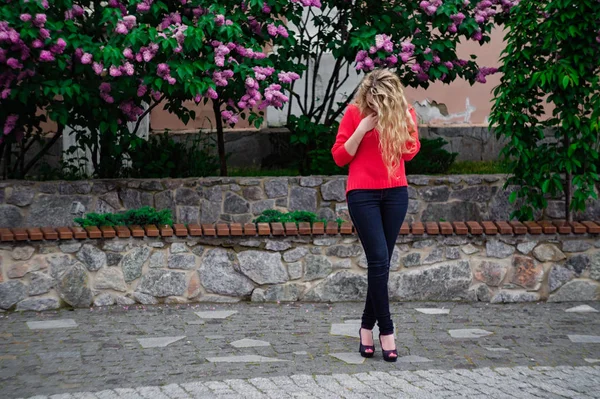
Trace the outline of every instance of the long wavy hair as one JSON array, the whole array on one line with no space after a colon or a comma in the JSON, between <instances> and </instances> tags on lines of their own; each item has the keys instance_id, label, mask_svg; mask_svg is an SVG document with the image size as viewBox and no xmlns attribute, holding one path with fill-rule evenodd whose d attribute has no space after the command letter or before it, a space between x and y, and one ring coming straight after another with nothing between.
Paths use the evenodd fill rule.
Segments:
<instances>
[{"instance_id":1,"label":"long wavy hair","mask_svg":"<svg viewBox=\"0 0 600 399\"><path fill-rule=\"evenodd\" d=\"M388 69L378 69L366 75L361 82L355 97L355 102L364 117L375 112L378 117L377 129L379 133L379 144L383 160L388 170L389 177L392 178L399 167L402 154L408 152L408 143L414 144L417 140L409 134L414 131L416 127L409 111L409 105L405 97L402 85L397 75Z\"/></svg>"}]
</instances>

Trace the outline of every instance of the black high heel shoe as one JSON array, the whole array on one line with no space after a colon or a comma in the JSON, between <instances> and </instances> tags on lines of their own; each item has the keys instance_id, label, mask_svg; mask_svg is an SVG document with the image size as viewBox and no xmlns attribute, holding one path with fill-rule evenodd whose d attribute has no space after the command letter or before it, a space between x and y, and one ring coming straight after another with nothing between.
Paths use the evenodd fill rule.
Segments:
<instances>
[{"instance_id":1,"label":"black high heel shoe","mask_svg":"<svg viewBox=\"0 0 600 399\"><path fill-rule=\"evenodd\" d=\"M366 358L370 358L373 357L375 351L375 347L373 346L367 346L362 344L362 337L361 332L362 328L363 327L359 328L359 341L360 339L359 351L362 357ZM365 352L370 349L372 351L370 352Z\"/></svg>"},{"instance_id":2,"label":"black high heel shoe","mask_svg":"<svg viewBox=\"0 0 600 399\"><path fill-rule=\"evenodd\" d=\"M397 349L389 350L384 350L381 341L381 335L380 333L379 338L379 339L382 350L383 355L383 359L387 362L396 362L398 358L398 354ZM395 357L390 355L395 354Z\"/></svg>"}]
</instances>

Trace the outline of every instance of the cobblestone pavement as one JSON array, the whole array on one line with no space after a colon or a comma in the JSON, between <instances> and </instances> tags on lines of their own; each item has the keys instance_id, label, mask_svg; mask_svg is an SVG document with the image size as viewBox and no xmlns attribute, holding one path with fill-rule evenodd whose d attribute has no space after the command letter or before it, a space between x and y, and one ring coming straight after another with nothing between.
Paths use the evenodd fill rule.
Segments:
<instances>
[{"instance_id":1,"label":"cobblestone pavement","mask_svg":"<svg viewBox=\"0 0 600 399\"><path fill-rule=\"evenodd\" d=\"M254 303L138 306L0 314L0 398L58 395L52 399L164 398L217 397L281 398L286 397L344 398L407 397L481 397L600 398L600 312L591 312L590 306L600 311L600 302L586 303L539 303L500 305L480 303L392 303L400 359L395 363L384 363L378 343L374 359L364 359L358 357L358 323L362 309L360 303L320 304L258 304Z\"/></svg>"}]
</instances>

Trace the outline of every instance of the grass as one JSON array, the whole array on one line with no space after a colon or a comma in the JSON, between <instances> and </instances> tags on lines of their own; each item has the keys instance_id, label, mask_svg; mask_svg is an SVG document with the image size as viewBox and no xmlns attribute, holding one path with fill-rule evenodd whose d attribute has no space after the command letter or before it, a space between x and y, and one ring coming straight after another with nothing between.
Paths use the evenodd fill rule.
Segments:
<instances>
[{"instance_id":1,"label":"grass","mask_svg":"<svg viewBox=\"0 0 600 399\"><path fill-rule=\"evenodd\" d=\"M450 168L447 173L452 175L461 174L500 174L507 173L507 169L503 162L499 161L456 161Z\"/></svg>"},{"instance_id":2,"label":"grass","mask_svg":"<svg viewBox=\"0 0 600 399\"><path fill-rule=\"evenodd\" d=\"M445 174L451 175L466 174L503 174L508 172L502 161L456 161ZM236 177L244 177L295 176L299 176L299 171L293 168L281 169L262 169L255 167L248 167L244 168L229 168L229 176Z\"/></svg>"},{"instance_id":3,"label":"grass","mask_svg":"<svg viewBox=\"0 0 600 399\"><path fill-rule=\"evenodd\" d=\"M298 176L300 172L296 169L291 168L289 169L261 169L256 167L254 168L247 167L245 168L229 168L228 171L229 176L234 177L264 177L277 176L275 177L284 176Z\"/></svg>"}]
</instances>

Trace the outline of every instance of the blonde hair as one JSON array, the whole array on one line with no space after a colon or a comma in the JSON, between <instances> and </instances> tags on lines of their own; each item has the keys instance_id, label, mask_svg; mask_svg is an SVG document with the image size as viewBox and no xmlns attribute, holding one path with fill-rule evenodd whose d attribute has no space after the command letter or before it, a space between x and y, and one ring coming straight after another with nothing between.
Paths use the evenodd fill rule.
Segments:
<instances>
[{"instance_id":1,"label":"blonde hair","mask_svg":"<svg viewBox=\"0 0 600 399\"><path fill-rule=\"evenodd\" d=\"M379 133L379 144L383 160L388 170L390 180L394 175L400 164L402 154L408 152L407 144L417 142L410 134L416 127L409 111L409 105L404 95L403 87L397 75L388 69L378 69L366 75L359 86L355 99L356 104L363 116L376 112L378 119L377 129Z\"/></svg>"}]
</instances>

